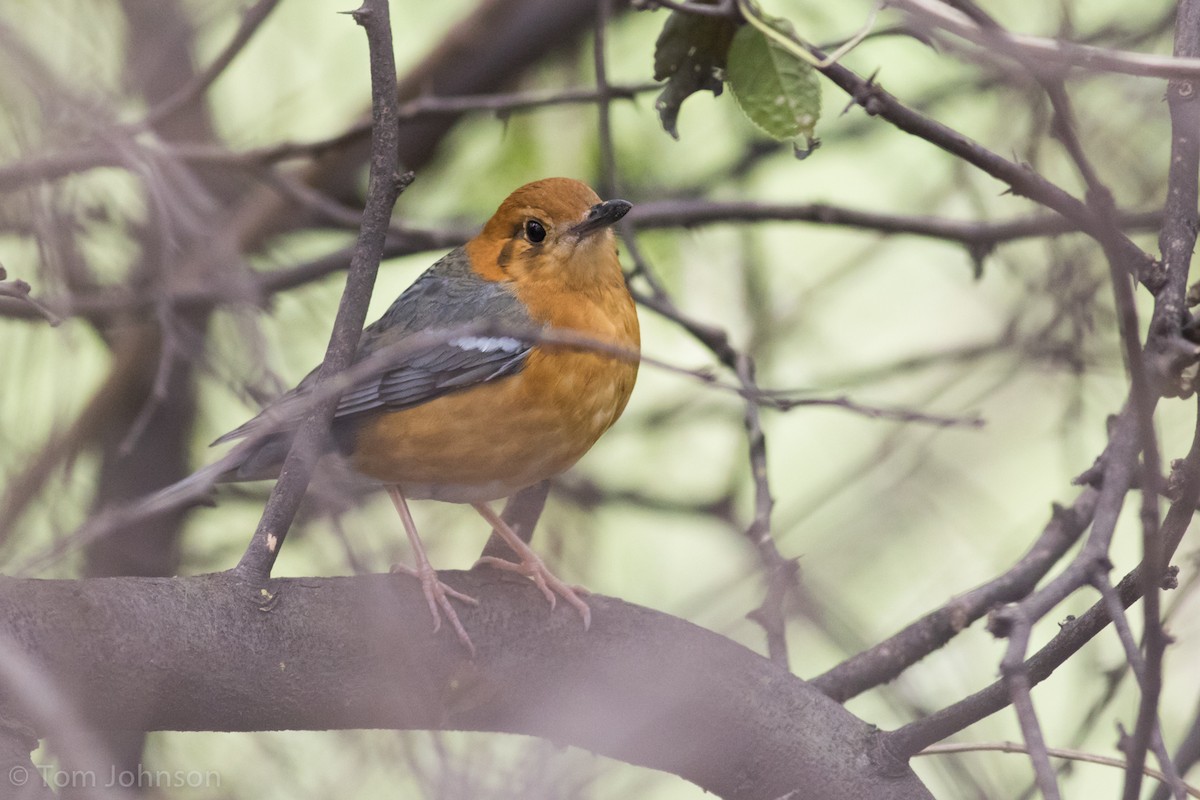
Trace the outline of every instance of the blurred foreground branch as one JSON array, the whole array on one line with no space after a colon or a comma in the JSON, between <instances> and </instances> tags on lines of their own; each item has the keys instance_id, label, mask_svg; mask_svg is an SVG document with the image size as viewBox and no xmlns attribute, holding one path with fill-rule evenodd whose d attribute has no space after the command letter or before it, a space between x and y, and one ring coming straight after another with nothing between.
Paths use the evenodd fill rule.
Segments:
<instances>
[{"instance_id":1,"label":"blurred foreground branch","mask_svg":"<svg viewBox=\"0 0 1200 800\"><path fill-rule=\"evenodd\" d=\"M595 623L585 632L566 607L549 614L537 590L525 581L487 570L442 573L444 581L481 599L481 607L460 612L479 653L472 662L452 636L431 633L418 583L404 576L285 579L253 584L228 573L187 578L116 578L75 581L0 580L0 601L9 611L0 634L12 637L96 727L162 730L244 730L376 728L502 731L538 736L680 775L723 798L824 800L931 798L907 765L881 757L872 728L801 680L719 635L666 615L601 596L591 596Z\"/></svg>"}]
</instances>

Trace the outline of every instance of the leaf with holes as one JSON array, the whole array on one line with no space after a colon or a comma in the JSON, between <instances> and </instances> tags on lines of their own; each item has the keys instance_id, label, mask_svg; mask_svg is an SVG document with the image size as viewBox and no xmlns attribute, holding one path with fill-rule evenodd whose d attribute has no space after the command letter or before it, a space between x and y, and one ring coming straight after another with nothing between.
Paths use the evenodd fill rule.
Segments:
<instances>
[{"instance_id":1,"label":"leaf with holes","mask_svg":"<svg viewBox=\"0 0 1200 800\"><path fill-rule=\"evenodd\" d=\"M672 12L666 21L656 43L654 60L655 80L668 81L655 103L663 127L672 137L678 139L677 119L681 105L689 95L706 89L718 96L722 91L727 53L738 23L734 19Z\"/></svg>"},{"instance_id":2,"label":"leaf with holes","mask_svg":"<svg viewBox=\"0 0 1200 800\"><path fill-rule=\"evenodd\" d=\"M812 65L798 57L751 25L744 25L736 32L728 52L727 79L736 101L749 120L775 140L799 142L802 138L811 144L820 114L821 89L818 75ZM787 25L786 21L775 19L768 22L781 31Z\"/></svg>"}]
</instances>

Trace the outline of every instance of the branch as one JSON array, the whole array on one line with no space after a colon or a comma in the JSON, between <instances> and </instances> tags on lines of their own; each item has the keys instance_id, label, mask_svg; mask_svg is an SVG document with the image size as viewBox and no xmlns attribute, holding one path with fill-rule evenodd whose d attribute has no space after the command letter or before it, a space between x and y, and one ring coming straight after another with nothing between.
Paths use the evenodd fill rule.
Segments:
<instances>
[{"instance_id":1,"label":"branch","mask_svg":"<svg viewBox=\"0 0 1200 800\"><path fill-rule=\"evenodd\" d=\"M244 12L238 29L227 46L204 71L197 74L168 98L149 111L140 126L148 130L157 128L162 121L194 101L215 82L247 44L276 6L280 0L259 0L256 4Z\"/></svg>"},{"instance_id":2,"label":"branch","mask_svg":"<svg viewBox=\"0 0 1200 800\"><path fill-rule=\"evenodd\" d=\"M1008 185L1015 194L1026 197L1058 213L1103 244L1111 241L1123 263L1136 265L1135 275L1153 291L1161 284L1162 278L1153 259L1126 236L1110 228L1109 222L1080 200L1025 165L1005 159L959 132L905 105L873 81L863 78L839 62L818 69L827 77L851 96L853 102L859 105L870 115L882 117L899 129L927 141ZM814 50L814 54L820 57L824 54Z\"/></svg>"},{"instance_id":3,"label":"branch","mask_svg":"<svg viewBox=\"0 0 1200 800\"><path fill-rule=\"evenodd\" d=\"M1013 742L969 742L965 743L948 743L932 745L919 753L918 756L975 752L1028 753L1028 748L1024 744ZM1124 770L1128 764L1120 759L1070 749L1049 747L1045 751L1051 756L1072 761L1109 766ZM1167 776L1151 767L1142 767L1143 774L1159 781L1162 788L1168 786ZM1200 798L1200 790L1187 785L1186 789L1188 796Z\"/></svg>"},{"instance_id":4,"label":"branch","mask_svg":"<svg viewBox=\"0 0 1200 800\"><path fill-rule=\"evenodd\" d=\"M1200 167L1200 112L1196 98L1197 82L1195 76L1171 81L1167 88L1172 130L1171 152L1164 222L1160 236L1165 282L1157 296L1147 343L1147 351L1167 352L1171 341L1180 337L1180 325L1185 321L1184 300L1189 269L1197 233L1198 171ZM1142 768L1148 747L1161 741L1158 707L1162 686L1162 661L1168 641L1163 629L1158 599L1160 578L1169 564L1158 522L1157 497L1147 485L1144 491L1143 523L1144 574L1142 591L1144 598L1144 674L1141 682L1142 696L1135 727L1126 751L1129 764L1123 797L1127 800L1135 800L1141 794ZM1185 0L1179 4L1174 49L1176 57L1200 57L1200 2ZM1144 481L1157 480L1160 473L1152 420L1147 412L1143 419L1143 437L1147 439L1143 459ZM1179 777L1169 759L1160 751L1164 771L1173 776L1175 797L1182 797Z\"/></svg>"},{"instance_id":5,"label":"branch","mask_svg":"<svg viewBox=\"0 0 1200 800\"><path fill-rule=\"evenodd\" d=\"M637 203L628 216L636 228L693 227L705 225L782 221L808 222L866 230L886 234L908 234L956 242L985 253L996 245L1025 238L1058 236L1082 231L1081 227L1059 215L1039 214L999 221L949 219L940 217L887 214L820 203L795 204L742 201L716 201L701 199L674 199ZM1154 230L1163 220L1162 212L1124 212L1117 218L1123 229L1141 231Z\"/></svg>"},{"instance_id":6,"label":"branch","mask_svg":"<svg viewBox=\"0 0 1200 800\"><path fill-rule=\"evenodd\" d=\"M861 800L928 800L931 796L904 763L878 760L870 727L799 679L732 641L667 615L594 594L592 630L584 631L566 607L550 613L537 589L524 580L483 568L469 573L442 572L442 579L482 600L480 607L459 612L479 652L471 662L453 636L432 634L419 584L406 576L272 579L264 586L229 573L188 578L39 581L0 578L0 602L6 610L0 633L22 643L28 656L96 723L106 727L157 730L317 730L359 728L470 730L529 734L673 773L730 800Z\"/></svg>"},{"instance_id":7,"label":"branch","mask_svg":"<svg viewBox=\"0 0 1200 800\"><path fill-rule=\"evenodd\" d=\"M1092 520L1099 492L1088 486L1080 494L1071 508L1055 507L1051 520L1032 546L1011 569L989 582L951 600L882 642L838 665L812 680L813 684L835 700L843 702L873 687L894 679L910 666L941 647L997 605L1018 600L1026 596L1075 543Z\"/></svg>"},{"instance_id":8,"label":"branch","mask_svg":"<svg viewBox=\"0 0 1200 800\"><path fill-rule=\"evenodd\" d=\"M785 667L788 662L784 605L788 594L796 590L798 569L795 560L784 558L775 543L770 526L770 515L773 507L766 462L766 445L757 408L752 408L759 398L770 397L756 385L752 358L733 347L726 330L693 318L677 307L641 254L630 225L621 232L635 264L634 273L643 276L652 291L648 296L631 289L631 293L638 303L650 308L675 323L710 351L717 360L737 375L740 393L747 401L743 419L748 441L748 456L755 489L755 515L743 533L754 547L767 583L767 590L761 605L747 615L763 628L772 659ZM827 404L858 411L847 399L827 401ZM793 406L780 403L775 406L784 411ZM651 359L642 356L643 362L652 363Z\"/></svg>"},{"instance_id":9,"label":"branch","mask_svg":"<svg viewBox=\"0 0 1200 800\"><path fill-rule=\"evenodd\" d=\"M1186 733L1181 737L1180 744L1172 760L1180 774L1186 774L1200 759L1200 709L1193 712L1193 719ZM1149 800L1169 800L1171 792L1170 788L1165 785L1160 785Z\"/></svg>"},{"instance_id":10,"label":"branch","mask_svg":"<svg viewBox=\"0 0 1200 800\"><path fill-rule=\"evenodd\" d=\"M362 226L324 360L317 375L316 388L352 364L365 320L395 201L411 180L411 175L401 176L399 172L396 84L396 73L387 0L364 0L364 4L351 15L365 30L369 46L373 113L372 147L367 199L362 218ZM262 578L268 576L306 490L313 467L323 447L338 399L333 395L316 406L300 426L253 537L237 569Z\"/></svg>"},{"instance_id":11,"label":"branch","mask_svg":"<svg viewBox=\"0 0 1200 800\"><path fill-rule=\"evenodd\" d=\"M1044 71L1072 67L1140 76L1170 79L1200 79L1200 58L1156 55L1121 51L1059 40L1011 33L995 27L981 25L960 11L934 0L895 0L894 4L918 19L990 50L1010 56L1026 64L1037 64Z\"/></svg>"},{"instance_id":12,"label":"branch","mask_svg":"<svg viewBox=\"0 0 1200 800\"><path fill-rule=\"evenodd\" d=\"M767 204L754 202L671 199L638 203L626 218L636 229L687 228L718 224L746 224L762 222L805 222L838 226L890 235L915 235L962 244L977 263L999 245L1027 238L1052 237L1079 232L1083 229L1066 218L1053 214L1031 215L998 221L966 220L886 214L825 204ZM165 301L177 309L205 308L220 303L245 301L245 294L233 295L227 286L206 286L173 287L165 299L162 287L152 291L102 290L80 297L43 298L48 310L62 316L80 316L100 322L120 313L143 311ZM347 247L290 267L253 273L257 300L317 280L347 268L353 249ZM391 258L459 246L470 237L465 229L435 229L413 228L392 224L383 258ZM1123 229L1131 231L1153 231L1165 220L1161 211L1122 212L1116 218ZM28 306L5 302L0 292L0 317L34 319L37 313Z\"/></svg>"},{"instance_id":13,"label":"branch","mask_svg":"<svg viewBox=\"0 0 1200 800\"><path fill-rule=\"evenodd\" d=\"M45 320L52 326L61 325L62 319L41 303L31 296L31 286L23 280L7 280L7 271L0 265L0 298L9 297Z\"/></svg>"},{"instance_id":14,"label":"branch","mask_svg":"<svg viewBox=\"0 0 1200 800\"><path fill-rule=\"evenodd\" d=\"M900 757L913 754L1004 708L1010 699L1004 681L998 681L954 704L884 735L885 747ZM1103 598L1090 607L1087 612L1061 625L1058 634L1025 662L1024 666L1031 686L1043 680L1107 626L1111 619L1107 601ZM1177 464L1171 483L1178 488L1171 493L1173 501L1161 527L1165 559L1169 559L1178 547L1195 513L1200 495L1200 406L1194 436L1187 457ZM1146 566L1144 562L1124 576L1115 589L1116 601L1126 609L1141 596ZM1168 583L1175 579L1169 571L1158 579Z\"/></svg>"},{"instance_id":15,"label":"branch","mask_svg":"<svg viewBox=\"0 0 1200 800\"><path fill-rule=\"evenodd\" d=\"M298 158L316 159L358 143L370 133L371 122L366 121L353 124L339 134L313 141L287 142L236 151L224 145L195 142L165 142L157 140L135 143L154 157L169 156L191 164L236 168L263 167ZM492 94L443 96L425 95L406 102L397 109L397 120L407 122L437 118L453 118L472 112L489 111L502 118L514 113L559 106L598 102L602 94L588 87ZM129 157L111 146L81 145L71 150L34 156L0 166L0 194L16 191L31 183L51 182L77 173L105 167L125 167ZM662 89L658 83L611 85L603 96L614 99L633 99L639 94Z\"/></svg>"}]
</instances>

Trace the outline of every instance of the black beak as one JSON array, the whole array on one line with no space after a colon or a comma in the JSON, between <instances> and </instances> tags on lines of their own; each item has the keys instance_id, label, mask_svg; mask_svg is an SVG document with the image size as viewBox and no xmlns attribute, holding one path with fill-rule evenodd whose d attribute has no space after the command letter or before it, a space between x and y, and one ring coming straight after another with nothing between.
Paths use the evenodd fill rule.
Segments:
<instances>
[{"instance_id":1,"label":"black beak","mask_svg":"<svg viewBox=\"0 0 1200 800\"><path fill-rule=\"evenodd\" d=\"M612 199L592 206L584 220L572 227L569 231L579 240L614 224L623 217L633 207L630 202L620 199Z\"/></svg>"}]
</instances>

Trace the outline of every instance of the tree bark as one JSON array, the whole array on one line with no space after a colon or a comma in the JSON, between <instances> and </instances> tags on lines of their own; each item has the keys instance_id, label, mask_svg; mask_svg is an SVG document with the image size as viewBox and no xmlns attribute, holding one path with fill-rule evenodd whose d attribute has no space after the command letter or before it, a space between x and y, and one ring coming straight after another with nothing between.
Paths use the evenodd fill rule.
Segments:
<instances>
[{"instance_id":1,"label":"tree bark","mask_svg":"<svg viewBox=\"0 0 1200 800\"><path fill-rule=\"evenodd\" d=\"M451 632L432 633L430 617L416 580L402 575L278 579L256 586L228 573L184 578L101 578L78 581L0 579L0 602L7 610L0 634L18 645L96 727L106 729L223 731L372 728L468 730L529 734L679 775L726 799L902 800L932 797L906 765L889 760L876 745L874 729L801 680L738 644L682 620L606 597L592 595L593 626L586 632L572 609L549 610L539 592L525 580L486 569L443 573L444 580L482 602L459 613L479 652L472 662ZM26 696L7 710L33 719Z\"/></svg>"}]
</instances>

